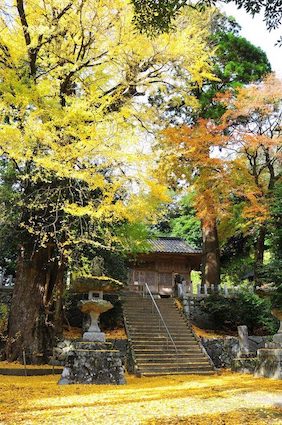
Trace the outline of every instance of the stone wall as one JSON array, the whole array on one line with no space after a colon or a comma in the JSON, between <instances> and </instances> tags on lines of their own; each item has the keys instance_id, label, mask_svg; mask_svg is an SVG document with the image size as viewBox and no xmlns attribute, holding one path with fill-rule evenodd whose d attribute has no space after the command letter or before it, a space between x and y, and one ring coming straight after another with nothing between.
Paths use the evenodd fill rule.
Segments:
<instances>
[{"instance_id":1,"label":"stone wall","mask_svg":"<svg viewBox=\"0 0 282 425\"><path fill-rule=\"evenodd\" d=\"M217 368L230 368L234 359L238 356L239 352L239 343L238 338L234 337L212 338L205 338L201 337L201 341L204 347L213 361ZM258 349L263 348L266 342L271 340L271 336L249 336L250 350L256 355Z\"/></svg>"},{"instance_id":2,"label":"stone wall","mask_svg":"<svg viewBox=\"0 0 282 425\"><path fill-rule=\"evenodd\" d=\"M79 383L84 384L113 384L120 385L125 384L124 371L124 367L121 360L119 351L112 348L111 343L79 341L72 341L72 350L69 349L64 368L60 381L58 383L62 385Z\"/></svg>"}]
</instances>

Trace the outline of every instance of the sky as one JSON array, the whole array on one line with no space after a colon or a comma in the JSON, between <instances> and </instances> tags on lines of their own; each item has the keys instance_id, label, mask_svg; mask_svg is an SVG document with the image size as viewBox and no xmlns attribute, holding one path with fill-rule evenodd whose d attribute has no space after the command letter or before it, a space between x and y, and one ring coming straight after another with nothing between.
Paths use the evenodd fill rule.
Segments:
<instances>
[{"instance_id":1,"label":"sky","mask_svg":"<svg viewBox=\"0 0 282 425\"><path fill-rule=\"evenodd\" d=\"M282 78L282 47L275 46L275 44L282 32L281 28L277 30L269 32L266 28L262 15L257 15L253 18L242 9L238 10L236 6L231 4L222 5L221 9L228 15L234 16L236 20L242 28L241 35L251 42L256 46L260 47L267 55L268 59L271 64L272 70L275 71L278 76Z\"/></svg>"}]
</instances>

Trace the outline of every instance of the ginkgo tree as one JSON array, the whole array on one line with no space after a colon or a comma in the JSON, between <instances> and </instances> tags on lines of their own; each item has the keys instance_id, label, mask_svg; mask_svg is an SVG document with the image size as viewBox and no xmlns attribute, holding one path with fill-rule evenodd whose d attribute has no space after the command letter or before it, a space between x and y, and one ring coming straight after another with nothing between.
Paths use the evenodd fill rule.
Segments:
<instances>
[{"instance_id":1,"label":"ginkgo tree","mask_svg":"<svg viewBox=\"0 0 282 425\"><path fill-rule=\"evenodd\" d=\"M12 167L13 180L10 189L16 193L14 205L2 203L3 214L15 225L19 246L16 280L9 320L7 359L21 358L23 348L31 360L42 359L51 345L54 331L60 321L66 268L71 266L77 246L87 245L111 248L121 244L120 232L114 230L121 223L152 219L160 201L167 200L166 192L149 172L149 155L139 152L138 143L144 125L157 120L157 109L147 107L146 97L156 89L171 90L172 77L180 91L191 84L211 77L209 59L211 52L206 44L208 15L184 11L178 19L178 31L151 40L134 30L132 23L133 14L131 4L124 0L107 1L73 0L46 0L37 2L18 0L13 3L1 1L0 16L0 107L1 111L0 146L4 167ZM191 95L186 101L194 105Z\"/></svg>"}]
</instances>

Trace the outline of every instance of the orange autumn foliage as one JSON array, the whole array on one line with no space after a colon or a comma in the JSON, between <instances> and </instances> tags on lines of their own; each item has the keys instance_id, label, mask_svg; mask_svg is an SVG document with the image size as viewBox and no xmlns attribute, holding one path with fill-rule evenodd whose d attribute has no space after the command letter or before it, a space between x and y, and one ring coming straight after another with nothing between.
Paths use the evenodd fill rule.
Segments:
<instances>
[{"instance_id":1,"label":"orange autumn foliage","mask_svg":"<svg viewBox=\"0 0 282 425\"><path fill-rule=\"evenodd\" d=\"M195 209L204 226L217 219L224 220L229 218L232 214L232 201L235 197L244 203L242 215L248 225L259 225L267 221L269 214L269 201L273 187L281 176L282 142L281 114L282 82L273 75L269 75L262 83L240 88L235 96L228 92L219 96L214 100L224 103L227 109L218 124L201 118L194 126L185 126L167 129L162 140L165 153L162 158L161 169L167 175L169 180L173 179L178 182L184 180L195 191Z\"/></svg>"},{"instance_id":2,"label":"orange autumn foliage","mask_svg":"<svg viewBox=\"0 0 282 425\"><path fill-rule=\"evenodd\" d=\"M169 169L168 165L170 162L170 178L181 179L185 179L196 194L195 201L195 206L197 214L203 225L208 224L216 219L216 217L228 214L230 202L227 195L230 186L229 182L230 174L224 158L217 154L215 149L222 148L226 142L226 138L222 134L220 127L215 125L206 119L200 119L196 126L191 127L185 126L167 129L164 133L163 145L165 150L165 154L162 159L161 169L165 171Z\"/></svg>"}]
</instances>

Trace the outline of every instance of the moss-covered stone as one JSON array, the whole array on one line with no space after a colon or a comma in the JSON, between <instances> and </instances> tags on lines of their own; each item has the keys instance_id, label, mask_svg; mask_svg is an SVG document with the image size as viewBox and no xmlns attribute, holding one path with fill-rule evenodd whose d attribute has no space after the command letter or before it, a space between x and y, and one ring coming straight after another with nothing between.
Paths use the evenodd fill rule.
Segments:
<instances>
[{"instance_id":1,"label":"moss-covered stone","mask_svg":"<svg viewBox=\"0 0 282 425\"><path fill-rule=\"evenodd\" d=\"M88 275L90 276L74 276L72 280L72 291L76 293L86 293L90 291L114 292L123 289L124 283L107 276L94 276Z\"/></svg>"}]
</instances>

